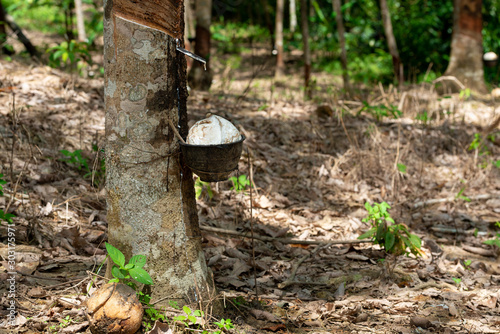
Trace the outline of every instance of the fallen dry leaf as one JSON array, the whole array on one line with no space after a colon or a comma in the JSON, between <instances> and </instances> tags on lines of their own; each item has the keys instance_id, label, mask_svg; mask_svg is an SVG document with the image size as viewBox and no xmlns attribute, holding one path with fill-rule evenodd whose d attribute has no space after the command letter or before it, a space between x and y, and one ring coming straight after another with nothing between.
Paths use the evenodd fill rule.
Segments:
<instances>
[{"instance_id":1,"label":"fallen dry leaf","mask_svg":"<svg viewBox=\"0 0 500 334\"><path fill-rule=\"evenodd\" d=\"M271 313L266 311L256 309L252 309L248 312L251 314L257 319L260 320L264 320L272 322L281 322L279 321L281 320Z\"/></svg>"},{"instance_id":2,"label":"fallen dry leaf","mask_svg":"<svg viewBox=\"0 0 500 334\"><path fill-rule=\"evenodd\" d=\"M173 334L172 329L170 329L168 324L164 323L161 322L157 320L151 330L145 333L146 334Z\"/></svg>"}]
</instances>

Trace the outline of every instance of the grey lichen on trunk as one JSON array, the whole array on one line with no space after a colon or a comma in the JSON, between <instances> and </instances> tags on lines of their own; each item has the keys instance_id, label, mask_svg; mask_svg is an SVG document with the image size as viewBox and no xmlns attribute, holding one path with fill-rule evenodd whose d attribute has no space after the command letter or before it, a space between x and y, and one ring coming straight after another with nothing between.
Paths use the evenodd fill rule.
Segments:
<instances>
[{"instance_id":1,"label":"grey lichen on trunk","mask_svg":"<svg viewBox=\"0 0 500 334\"><path fill-rule=\"evenodd\" d=\"M112 12L112 0L105 1L105 93L106 115L106 182L108 209L108 241L123 252L127 259L136 254L147 255L146 269L155 281L151 291L152 301L166 299L158 305L167 304L169 300L176 300L182 303L195 302L208 296L207 270L202 248L191 172L181 161L178 143L168 125L168 118L180 126L180 132L184 137L187 133L185 57L176 51L176 40L165 34L115 17Z\"/></svg>"}]
</instances>

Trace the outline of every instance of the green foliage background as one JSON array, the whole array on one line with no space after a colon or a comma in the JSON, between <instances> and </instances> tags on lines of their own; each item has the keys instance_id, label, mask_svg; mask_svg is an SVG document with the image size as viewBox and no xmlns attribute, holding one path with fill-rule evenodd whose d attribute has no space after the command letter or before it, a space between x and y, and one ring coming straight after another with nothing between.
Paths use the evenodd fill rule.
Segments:
<instances>
[{"instance_id":1,"label":"green foliage background","mask_svg":"<svg viewBox=\"0 0 500 334\"><path fill-rule=\"evenodd\" d=\"M425 0L388 0L395 35L403 64L407 81L420 83L429 69L428 81L434 79L445 71L449 59L453 20L453 1ZM391 57L388 52L381 20L379 0L343 0L342 11L346 29L346 40L350 75L355 81L369 83L380 81L387 84L393 80ZM231 1L213 0L213 21L212 30L214 43L220 52L237 54L245 50L241 45L248 42L266 44L272 47L276 1L251 1L235 0ZM315 70L340 74L339 49L334 12L331 0L309 0L310 8L309 14L311 43L313 54L313 66ZM1 0L7 10L23 28L61 35L65 35L64 18L64 8L71 6L73 0ZM500 51L500 0L483 0L483 39L484 51ZM83 0L86 5L87 30L91 42L102 33L102 12L103 0ZM299 25L294 33L289 30L290 16L288 2L285 4L285 47L287 51L302 48L302 38ZM498 70L485 68L486 81L497 83L499 75ZM300 1L296 0L298 21L300 25Z\"/></svg>"}]
</instances>

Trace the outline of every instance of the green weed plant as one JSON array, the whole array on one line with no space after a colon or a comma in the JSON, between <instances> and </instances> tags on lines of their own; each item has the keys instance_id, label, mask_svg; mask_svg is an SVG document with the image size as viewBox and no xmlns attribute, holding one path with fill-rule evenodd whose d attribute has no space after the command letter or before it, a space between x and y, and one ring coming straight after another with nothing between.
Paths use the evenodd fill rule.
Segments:
<instances>
[{"instance_id":1,"label":"green weed plant","mask_svg":"<svg viewBox=\"0 0 500 334\"><path fill-rule=\"evenodd\" d=\"M243 174L238 176L239 177L234 176L229 179L232 181L233 185L230 190L233 190L237 192L241 192L245 190L246 190L247 187L251 187L252 186L251 182L247 177L247 175Z\"/></svg>"},{"instance_id":2,"label":"green weed plant","mask_svg":"<svg viewBox=\"0 0 500 334\"><path fill-rule=\"evenodd\" d=\"M204 318L204 312L200 310L191 310L191 308L187 306L183 306L182 310L185 314L174 317L173 320L180 323L187 328L191 328L203 334L221 334L222 332L235 328L230 319L222 319L219 321L214 323L219 329L215 331L210 331L204 328L205 327L202 323L198 322L198 318Z\"/></svg>"},{"instance_id":3,"label":"green weed plant","mask_svg":"<svg viewBox=\"0 0 500 334\"><path fill-rule=\"evenodd\" d=\"M80 172L83 172L83 178L87 179L91 178L94 185L98 185L103 183L105 176L105 162L104 158L98 158L99 167L94 170L90 168L89 162L82 154L83 150L76 150L72 152L67 150L61 150L60 152L64 157L59 160L75 168ZM93 147L93 151L102 154L98 150L97 146L95 144Z\"/></svg>"},{"instance_id":4,"label":"green weed plant","mask_svg":"<svg viewBox=\"0 0 500 334\"><path fill-rule=\"evenodd\" d=\"M5 221L10 224L13 223L13 218L16 216L13 214L7 213L0 209L0 221ZM8 182L3 179L4 174L0 174L0 196L4 196L2 184L3 185L7 183Z\"/></svg>"},{"instance_id":5,"label":"green weed plant","mask_svg":"<svg viewBox=\"0 0 500 334\"><path fill-rule=\"evenodd\" d=\"M47 53L49 53L49 66L56 68L61 68L68 67L72 70L74 70L78 62L82 61L90 65L92 64L92 59L88 51L88 42L79 42L74 40L68 41L70 42L65 41L56 46L52 47L47 50Z\"/></svg>"},{"instance_id":6,"label":"green weed plant","mask_svg":"<svg viewBox=\"0 0 500 334\"><path fill-rule=\"evenodd\" d=\"M496 136L500 135L500 131L496 133L492 133L485 138L478 133L474 133L474 138L471 142L468 148L469 151L477 151L479 156L482 156L483 158L478 167L485 169L490 163L496 168L500 168L500 160L496 160L489 158L492 154L485 142L489 141L494 143L496 139Z\"/></svg>"},{"instance_id":7,"label":"green weed plant","mask_svg":"<svg viewBox=\"0 0 500 334\"><path fill-rule=\"evenodd\" d=\"M368 216L361 221L371 223L372 228L357 238L360 239L366 239L370 238L374 244L381 245L387 253L398 255L406 254L407 255L412 254L416 256L421 256L421 241L419 237L409 232L405 224L396 224L394 220L390 215L388 211L391 207L387 202L375 203L373 206L368 203L365 203L365 207L368 212Z\"/></svg>"},{"instance_id":8,"label":"green weed plant","mask_svg":"<svg viewBox=\"0 0 500 334\"><path fill-rule=\"evenodd\" d=\"M365 100L363 103L364 105L357 115L359 115L364 112L374 117L378 121L384 120L382 118L388 117L392 118L397 119L402 116L402 113L396 106L392 105L388 107L384 105L377 105L373 106L368 104Z\"/></svg>"},{"instance_id":9,"label":"green weed plant","mask_svg":"<svg viewBox=\"0 0 500 334\"><path fill-rule=\"evenodd\" d=\"M108 255L114 263L111 272L114 278L109 281L112 282L118 282L132 279L140 283L147 285L152 285L153 281L151 277L147 271L143 269L143 268L146 263L146 255L134 255L129 261L129 263L125 264L125 258L122 252L110 244L109 243L105 243L106 248Z\"/></svg>"},{"instance_id":10,"label":"green weed plant","mask_svg":"<svg viewBox=\"0 0 500 334\"><path fill-rule=\"evenodd\" d=\"M488 240L487 240L482 243L489 245L493 245L500 249L500 233L496 233L496 234L495 238ZM500 222L496 222L495 224L497 228L500 228Z\"/></svg>"},{"instance_id":11,"label":"green weed plant","mask_svg":"<svg viewBox=\"0 0 500 334\"><path fill-rule=\"evenodd\" d=\"M202 195L204 191L205 191L209 199L209 201L213 198L214 194L210 184L211 183L202 181L198 178L195 182L195 191L196 199L199 199Z\"/></svg>"}]
</instances>

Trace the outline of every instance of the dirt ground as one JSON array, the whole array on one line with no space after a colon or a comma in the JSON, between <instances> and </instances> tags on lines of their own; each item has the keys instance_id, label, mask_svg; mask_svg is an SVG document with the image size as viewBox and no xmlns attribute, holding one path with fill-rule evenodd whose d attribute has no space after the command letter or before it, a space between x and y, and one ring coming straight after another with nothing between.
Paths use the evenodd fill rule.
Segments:
<instances>
[{"instance_id":1,"label":"dirt ground","mask_svg":"<svg viewBox=\"0 0 500 334\"><path fill-rule=\"evenodd\" d=\"M342 96L339 78L315 72L314 99L304 103L300 68L291 67L285 79L272 79L274 59L259 49L242 55L241 59L223 55L214 66L215 76L211 94L191 91L187 108L192 123L210 112L230 119L247 138L238 173L254 181L253 191L231 191L231 181L203 186L198 206L205 253L219 292L226 302L238 333L500 333L500 268L498 247L482 244L500 233L500 166L500 130L494 123L500 112L494 99L456 94L438 95L433 84L406 85L402 91L380 85L358 86L352 96ZM5 320L9 312L8 225L2 221L0 252L2 259L0 293L1 333L79 333L90 332L81 307L91 276L105 257L106 207L98 152L104 141L103 79L83 79L43 66L14 61L0 61L0 170L5 181L0 208L15 215L18 326L7 329ZM391 205L390 215L423 239L422 257L388 256L377 246L356 239L370 227L362 219L366 217L365 202L385 202ZM69 161L60 151L82 150L81 159ZM399 119L380 116L393 106L403 112ZM250 236L252 221L255 238L253 245ZM92 173L88 174L82 160L87 162ZM470 147L477 136L476 149Z\"/></svg>"}]
</instances>

